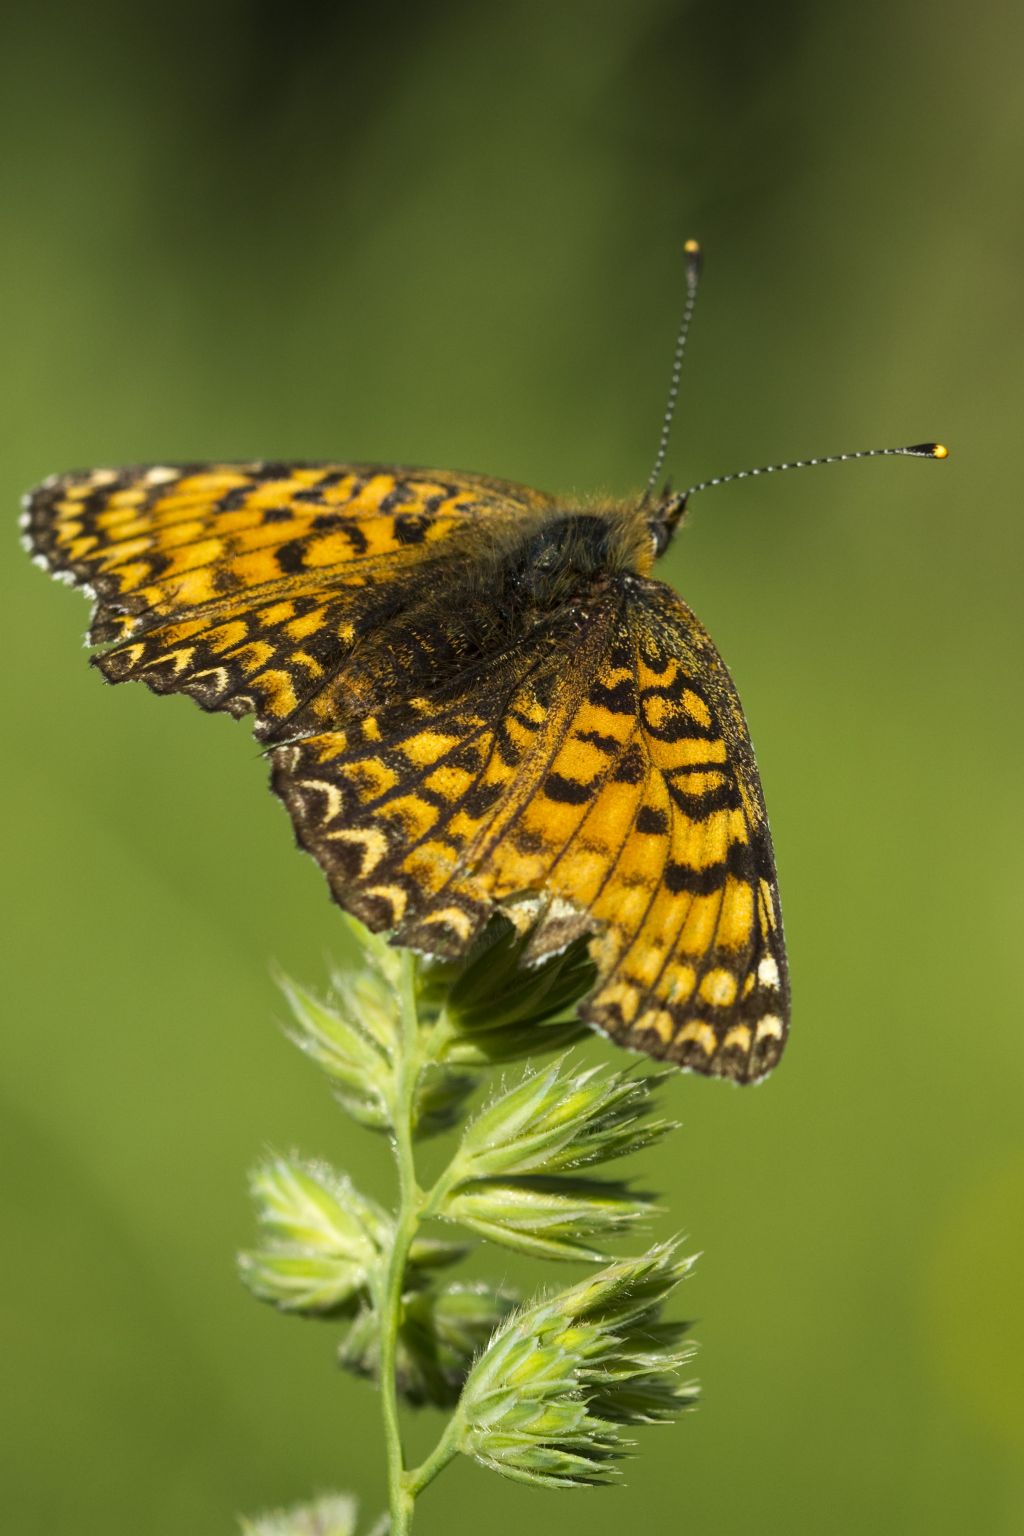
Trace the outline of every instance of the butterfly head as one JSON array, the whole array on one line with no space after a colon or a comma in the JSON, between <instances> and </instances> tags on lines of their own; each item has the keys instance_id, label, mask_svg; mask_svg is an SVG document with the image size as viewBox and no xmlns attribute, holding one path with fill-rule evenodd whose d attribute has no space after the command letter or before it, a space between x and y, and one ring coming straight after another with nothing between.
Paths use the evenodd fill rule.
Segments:
<instances>
[{"instance_id":1,"label":"butterfly head","mask_svg":"<svg viewBox=\"0 0 1024 1536\"><path fill-rule=\"evenodd\" d=\"M672 494L667 487L660 501L653 505L644 508L648 531L653 544L653 558L658 559L665 553L687 510L688 493Z\"/></svg>"}]
</instances>

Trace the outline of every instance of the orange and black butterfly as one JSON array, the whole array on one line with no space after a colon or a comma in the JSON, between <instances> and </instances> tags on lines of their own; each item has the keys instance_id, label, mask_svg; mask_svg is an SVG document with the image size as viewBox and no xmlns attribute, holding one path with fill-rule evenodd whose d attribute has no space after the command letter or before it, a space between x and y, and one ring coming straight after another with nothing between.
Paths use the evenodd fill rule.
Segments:
<instances>
[{"instance_id":1,"label":"orange and black butterfly","mask_svg":"<svg viewBox=\"0 0 1024 1536\"><path fill-rule=\"evenodd\" d=\"M256 735L271 749L274 785L342 907L413 948L450 955L467 947L496 905L538 891L549 897L531 946L539 957L592 925L599 984L585 1006L585 1017L623 1043L694 1068L745 1079L762 1075L776 1062L785 1037L788 998L774 866L757 772L736 693L711 640L681 599L650 575L655 555L668 542L672 505L575 507L533 490L475 476L344 464L205 464L69 474L48 481L29 500L26 529L35 555L97 597L90 641L105 648L94 660L110 682L141 679L158 692L187 692L206 709L255 714Z\"/></svg>"},{"instance_id":2,"label":"orange and black butterfly","mask_svg":"<svg viewBox=\"0 0 1024 1536\"><path fill-rule=\"evenodd\" d=\"M774 861L758 774L737 692L711 639L681 598L650 574L685 505L685 496L588 506L480 475L342 463L205 463L69 473L49 479L26 499L26 541L40 564L94 595L93 660L110 682L142 680L157 692L186 692L205 709L252 715L300 842L321 865L337 903L404 946L449 957L465 952L496 907L526 906L536 924L529 953L540 958L589 930L598 983L580 1009L585 1019L624 1045L702 1073L752 1082L776 1065L787 1037L789 990Z\"/></svg>"}]
</instances>

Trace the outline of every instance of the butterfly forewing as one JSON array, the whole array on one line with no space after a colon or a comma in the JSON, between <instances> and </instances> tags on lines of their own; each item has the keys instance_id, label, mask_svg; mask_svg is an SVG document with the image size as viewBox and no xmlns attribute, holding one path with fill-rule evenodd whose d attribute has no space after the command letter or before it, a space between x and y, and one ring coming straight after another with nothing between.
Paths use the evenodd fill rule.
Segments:
<instances>
[{"instance_id":1,"label":"butterfly forewing","mask_svg":"<svg viewBox=\"0 0 1024 1536\"><path fill-rule=\"evenodd\" d=\"M316 723L302 716L303 704L329 686L332 668L395 602L402 589L423 584L451 537L471 539L477 523L516 525L547 505L549 499L526 488L467 474L439 475L372 465L252 463L99 470L53 477L28 498L24 523L29 549L50 571L88 589L98 600L89 639L98 644L125 640L95 659L110 681L143 680L157 692L189 692L204 708L256 713L256 733L265 736L293 724L299 731Z\"/></svg>"}]
</instances>

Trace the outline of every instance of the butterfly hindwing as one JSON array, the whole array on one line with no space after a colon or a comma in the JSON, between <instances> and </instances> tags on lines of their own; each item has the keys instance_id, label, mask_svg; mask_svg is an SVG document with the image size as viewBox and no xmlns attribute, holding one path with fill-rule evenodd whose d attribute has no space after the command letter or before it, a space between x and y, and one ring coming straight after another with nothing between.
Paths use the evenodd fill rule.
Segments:
<instances>
[{"instance_id":1,"label":"butterfly hindwing","mask_svg":"<svg viewBox=\"0 0 1024 1536\"><path fill-rule=\"evenodd\" d=\"M764 1075L782 1054L788 1019L788 986L773 859L757 772L735 691L716 649L691 612L662 584L631 577L629 587L588 605L588 624L552 667L539 636L447 704L425 698L404 709L368 716L347 732L325 732L276 750L274 784L290 809L302 843L326 869L337 900L375 928L395 929L397 940L431 952L457 953L468 945L494 907L544 893L531 952L540 956L590 927L600 982L581 1010L585 1018L625 1045L701 1072L747 1081Z\"/></svg>"},{"instance_id":2,"label":"butterfly hindwing","mask_svg":"<svg viewBox=\"0 0 1024 1536\"><path fill-rule=\"evenodd\" d=\"M594 950L602 980L583 1009L584 1016L623 1043L699 1071L746 1081L764 1076L780 1057L788 1030L789 990L774 860L758 773L742 711L729 674L708 634L679 597L659 582L637 581L629 618L633 657L630 666L611 666L591 690L587 703L636 722L635 750L638 778L626 830L605 883L591 909L602 925Z\"/></svg>"}]
</instances>

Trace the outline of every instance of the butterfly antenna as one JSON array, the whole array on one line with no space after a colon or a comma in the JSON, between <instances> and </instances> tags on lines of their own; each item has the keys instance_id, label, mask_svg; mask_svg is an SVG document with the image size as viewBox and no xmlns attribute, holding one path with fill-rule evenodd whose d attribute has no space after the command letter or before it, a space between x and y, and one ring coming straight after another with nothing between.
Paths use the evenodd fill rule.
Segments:
<instances>
[{"instance_id":1,"label":"butterfly antenna","mask_svg":"<svg viewBox=\"0 0 1024 1536\"><path fill-rule=\"evenodd\" d=\"M948 457L948 449L940 443L922 443L908 446L880 448L850 452L758 467L711 478L688 488L679 499L684 505L691 496L712 487L765 474L882 456L908 456L941 460Z\"/></svg>"},{"instance_id":2,"label":"butterfly antenna","mask_svg":"<svg viewBox=\"0 0 1024 1536\"><path fill-rule=\"evenodd\" d=\"M900 447L864 450L758 467L711 478L692 486L683 493L670 497L659 511L655 532L657 552L662 553L674 534L692 496L709 488L756 476L853 460L884 456L906 456L941 460L948 457L949 450L942 444L932 442Z\"/></svg>"},{"instance_id":3,"label":"butterfly antenna","mask_svg":"<svg viewBox=\"0 0 1024 1536\"><path fill-rule=\"evenodd\" d=\"M655 461L640 501L641 508L649 501L664 465L678 396L683 359L696 299L702 265L702 253L698 241L690 239L684 244L687 296L683 315L676 341L669 389Z\"/></svg>"}]
</instances>

